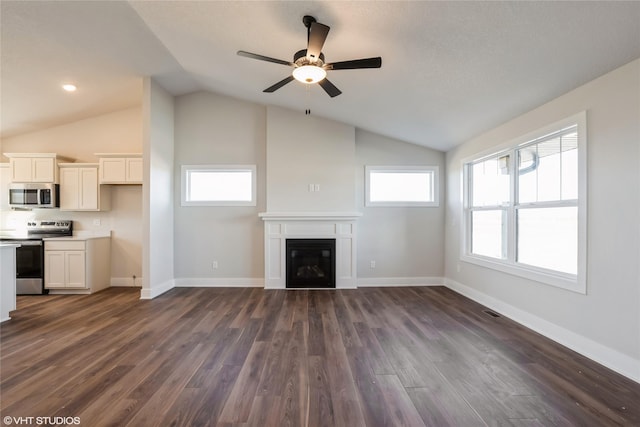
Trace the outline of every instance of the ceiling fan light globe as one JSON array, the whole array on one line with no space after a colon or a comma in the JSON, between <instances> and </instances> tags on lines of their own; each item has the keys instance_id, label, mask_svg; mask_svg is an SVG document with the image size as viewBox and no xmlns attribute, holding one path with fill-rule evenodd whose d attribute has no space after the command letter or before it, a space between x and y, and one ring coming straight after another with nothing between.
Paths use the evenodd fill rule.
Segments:
<instances>
[{"instance_id":1,"label":"ceiling fan light globe","mask_svg":"<svg viewBox=\"0 0 640 427\"><path fill-rule=\"evenodd\" d=\"M293 77L297 80L305 84L313 84L318 82L322 80L326 77L326 72L323 68L313 65L304 65L295 68L292 73Z\"/></svg>"}]
</instances>

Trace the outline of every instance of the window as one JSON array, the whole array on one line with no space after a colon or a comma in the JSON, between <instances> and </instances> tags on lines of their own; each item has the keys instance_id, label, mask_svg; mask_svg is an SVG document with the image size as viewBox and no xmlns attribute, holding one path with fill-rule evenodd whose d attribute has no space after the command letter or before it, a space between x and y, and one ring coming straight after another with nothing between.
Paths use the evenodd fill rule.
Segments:
<instances>
[{"instance_id":1,"label":"window","mask_svg":"<svg viewBox=\"0 0 640 427\"><path fill-rule=\"evenodd\" d=\"M182 165L182 189L181 206L256 206L256 165L218 165L190 166Z\"/></svg>"},{"instance_id":2,"label":"window","mask_svg":"<svg viewBox=\"0 0 640 427\"><path fill-rule=\"evenodd\" d=\"M438 206L438 167L426 166L367 166L365 170L366 176L366 197L365 206Z\"/></svg>"},{"instance_id":3,"label":"window","mask_svg":"<svg viewBox=\"0 0 640 427\"><path fill-rule=\"evenodd\" d=\"M501 150L466 161L464 165L465 226L462 259L471 262L586 294L586 113L581 113L570 118L515 141Z\"/></svg>"}]
</instances>

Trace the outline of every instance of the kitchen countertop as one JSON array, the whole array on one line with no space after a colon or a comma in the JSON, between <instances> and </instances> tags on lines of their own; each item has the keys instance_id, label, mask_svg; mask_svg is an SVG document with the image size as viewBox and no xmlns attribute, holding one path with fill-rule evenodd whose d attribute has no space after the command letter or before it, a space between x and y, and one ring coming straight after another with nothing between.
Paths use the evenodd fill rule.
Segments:
<instances>
[{"instance_id":1,"label":"kitchen countertop","mask_svg":"<svg viewBox=\"0 0 640 427\"><path fill-rule=\"evenodd\" d=\"M3 242L1 243L0 244L0 248L9 247L17 247L21 246L21 245L17 243Z\"/></svg>"},{"instance_id":2,"label":"kitchen countertop","mask_svg":"<svg viewBox=\"0 0 640 427\"><path fill-rule=\"evenodd\" d=\"M74 232L72 236L68 236L45 238L42 240L47 241L84 241L93 239L106 238L111 238L111 232L109 231L104 232L82 231Z\"/></svg>"}]
</instances>

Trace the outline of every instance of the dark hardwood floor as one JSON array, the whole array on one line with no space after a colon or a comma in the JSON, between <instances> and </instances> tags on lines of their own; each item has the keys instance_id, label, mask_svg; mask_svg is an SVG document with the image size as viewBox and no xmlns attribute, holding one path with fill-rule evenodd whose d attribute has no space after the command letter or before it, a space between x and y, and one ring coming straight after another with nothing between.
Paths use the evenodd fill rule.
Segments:
<instances>
[{"instance_id":1,"label":"dark hardwood floor","mask_svg":"<svg viewBox=\"0 0 640 427\"><path fill-rule=\"evenodd\" d=\"M2 417L80 417L81 426L423 426L589 426L640 425L640 385L540 336L503 317L492 317L483 311L487 309L443 287L420 288L369 288L339 291L265 291L257 288L175 289L151 301L140 301L138 289L112 288L94 295L20 297L12 320L1 325L0 393Z\"/></svg>"}]
</instances>

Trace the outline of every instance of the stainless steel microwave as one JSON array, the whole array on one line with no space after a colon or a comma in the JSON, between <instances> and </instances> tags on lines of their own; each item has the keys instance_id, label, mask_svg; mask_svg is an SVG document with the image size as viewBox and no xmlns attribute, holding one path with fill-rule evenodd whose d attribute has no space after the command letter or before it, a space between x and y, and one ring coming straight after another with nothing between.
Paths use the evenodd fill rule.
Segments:
<instances>
[{"instance_id":1,"label":"stainless steel microwave","mask_svg":"<svg viewBox=\"0 0 640 427\"><path fill-rule=\"evenodd\" d=\"M50 183L11 183L9 186L9 207L15 209L51 208L55 208L59 207L59 185Z\"/></svg>"}]
</instances>

